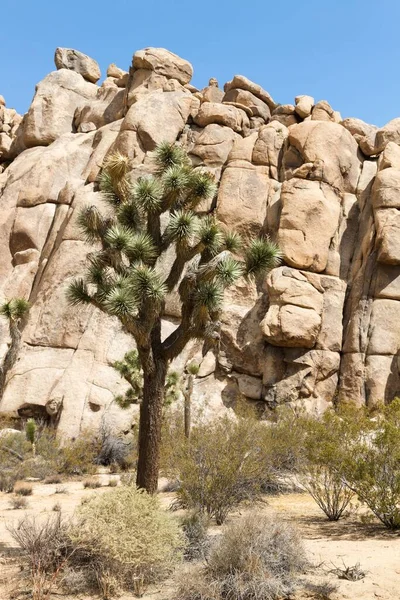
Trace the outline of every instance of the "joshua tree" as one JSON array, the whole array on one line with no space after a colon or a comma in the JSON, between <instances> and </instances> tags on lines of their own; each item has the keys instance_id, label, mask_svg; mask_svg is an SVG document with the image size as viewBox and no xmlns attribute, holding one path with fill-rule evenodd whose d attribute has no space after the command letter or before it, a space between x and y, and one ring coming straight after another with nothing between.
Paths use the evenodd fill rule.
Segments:
<instances>
[{"instance_id":1,"label":"joshua tree","mask_svg":"<svg viewBox=\"0 0 400 600\"><path fill-rule=\"evenodd\" d=\"M11 343L4 359L3 364L0 368L0 397L3 392L7 373L13 366L17 357L19 347L21 338L21 325L29 310L30 306L27 300L20 298L14 298L0 305L0 315L4 317L8 320Z\"/></svg>"},{"instance_id":2,"label":"joshua tree","mask_svg":"<svg viewBox=\"0 0 400 600\"><path fill-rule=\"evenodd\" d=\"M27 441L31 443L33 455L37 454L36 453L35 442L37 427L35 420L33 418L29 418L26 423L25 428L25 433Z\"/></svg>"},{"instance_id":3,"label":"joshua tree","mask_svg":"<svg viewBox=\"0 0 400 600\"><path fill-rule=\"evenodd\" d=\"M164 392L169 362L180 354L190 340L195 338L218 343L220 326L219 317L224 290L242 276L254 277L277 265L280 251L268 238L261 238L242 242L236 233L223 232L213 215L198 210L216 195L216 183L209 173L192 167L186 153L178 145L162 143L154 151L155 175L142 177L132 183L129 176L130 166L128 157L115 153L107 159L99 177L99 186L112 211L104 216L94 205L84 208L79 217L79 223L88 241L97 245L97 250L88 255L88 268L85 278L78 278L70 285L68 294L71 304L89 303L118 318L127 332L134 338L143 375L143 397L140 408L137 486L155 494L157 487ZM181 322L167 338L162 340L161 325L167 294L177 290L181 305Z\"/></svg>"},{"instance_id":4,"label":"joshua tree","mask_svg":"<svg viewBox=\"0 0 400 600\"><path fill-rule=\"evenodd\" d=\"M184 401L184 421L185 437L189 439L190 438L191 422L191 411L192 397L194 384L194 380L198 373L200 369L200 364L193 362L186 365L186 384L183 389Z\"/></svg>"}]
</instances>

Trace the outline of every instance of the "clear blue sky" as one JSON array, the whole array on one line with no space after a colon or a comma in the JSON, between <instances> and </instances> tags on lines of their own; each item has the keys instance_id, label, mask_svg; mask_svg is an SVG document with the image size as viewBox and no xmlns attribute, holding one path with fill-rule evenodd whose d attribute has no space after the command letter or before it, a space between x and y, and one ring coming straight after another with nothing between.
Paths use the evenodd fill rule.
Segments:
<instances>
[{"instance_id":1,"label":"clear blue sky","mask_svg":"<svg viewBox=\"0 0 400 600\"><path fill-rule=\"evenodd\" d=\"M109 63L114 62L127 70L134 51L147 46L164 47L189 60L194 66L193 84L201 88L206 85L210 77L217 77L221 86L235 74L242 74L262 85L279 103L291 103L297 94L310 94L318 100L325 99L346 118L352 115L379 126L400 115L400 0L241 0L171 0L97 0L2 0L1 5L0 50L0 93L5 97L7 104L22 113L27 110L34 92L35 84L54 68L53 56L56 46L72 47L87 53L99 62L104 75Z\"/></svg>"}]
</instances>

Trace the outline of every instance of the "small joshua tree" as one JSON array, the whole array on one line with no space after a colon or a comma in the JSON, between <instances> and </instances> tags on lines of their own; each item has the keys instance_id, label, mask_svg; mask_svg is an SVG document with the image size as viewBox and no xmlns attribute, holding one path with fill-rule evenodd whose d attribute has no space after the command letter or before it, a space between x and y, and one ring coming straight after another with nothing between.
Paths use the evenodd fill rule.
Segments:
<instances>
[{"instance_id":1,"label":"small joshua tree","mask_svg":"<svg viewBox=\"0 0 400 600\"><path fill-rule=\"evenodd\" d=\"M30 306L27 300L20 298L14 298L0 305L0 316L4 317L8 320L11 343L0 370L0 395L2 394L4 387L7 372L11 369L15 362L17 356L21 338L21 325L29 310Z\"/></svg>"},{"instance_id":2,"label":"small joshua tree","mask_svg":"<svg viewBox=\"0 0 400 600\"><path fill-rule=\"evenodd\" d=\"M191 422L191 410L192 398L194 383L195 378L199 372L200 366L198 363L193 362L186 365L186 384L183 389L184 401L184 421L185 437L189 439L190 438Z\"/></svg>"},{"instance_id":3,"label":"small joshua tree","mask_svg":"<svg viewBox=\"0 0 400 600\"><path fill-rule=\"evenodd\" d=\"M25 427L25 433L27 441L31 443L33 454L34 456L36 452L35 445L35 439L36 435L37 427L35 420L31 418L27 420Z\"/></svg>"},{"instance_id":4,"label":"small joshua tree","mask_svg":"<svg viewBox=\"0 0 400 600\"><path fill-rule=\"evenodd\" d=\"M107 159L99 177L100 188L111 209L111 213L103 214L94 206L85 207L79 217L79 222L88 242L96 244L96 250L87 256L89 264L85 278L78 278L70 285L68 294L71 304L90 303L106 313L118 317L125 330L134 338L143 375L143 398L140 404L139 447L137 485L151 493L157 492L160 443L165 384L170 361L181 354L187 343L194 338L217 344L220 333L220 313L225 289L235 283L241 276L254 277L277 265L280 256L279 248L266 237L242 242L237 233L223 232L213 215L198 211L200 205L212 200L216 193L216 183L208 172L193 168L185 151L176 144L161 143L154 152L155 175L142 177L133 183L129 176L130 166L128 157L115 153ZM167 293L178 291L181 305L181 320L175 330L162 340L161 321L164 315ZM169 249L172 256L172 265L167 265L166 254Z\"/></svg>"}]
</instances>

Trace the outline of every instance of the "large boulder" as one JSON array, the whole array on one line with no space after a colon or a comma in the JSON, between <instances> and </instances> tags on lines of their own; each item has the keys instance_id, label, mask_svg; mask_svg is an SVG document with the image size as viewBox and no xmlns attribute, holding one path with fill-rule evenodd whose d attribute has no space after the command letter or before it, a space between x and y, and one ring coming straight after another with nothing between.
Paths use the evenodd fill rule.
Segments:
<instances>
[{"instance_id":1,"label":"large boulder","mask_svg":"<svg viewBox=\"0 0 400 600\"><path fill-rule=\"evenodd\" d=\"M307 121L291 127L289 131L289 143L298 153L302 163L320 163L321 167L313 177L330 185L339 190L354 193L356 190L362 163L358 154L358 145L350 132L340 125L332 122Z\"/></svg>"},{"instance_id":2,"label":"large boulder","mask_svg":"<svg viewBox=\"0 0 400 600\"><path fill-rule=\"evenodd\" d=\"M268 106L271 111L275 109L277 105L276 104L268 92L263 89L260 85L253 82L244 76L242 75L235 75L232 80L225 84L224 88L225 94L231 90L236 89L244 90L250 92L255 96L268 105Z\"/></svg>"},{"instance_id":3,"label":"large boulder","mask_svg":"<svg viewBox=\"0 0 400 600\"><path fill-rule=\"evenodd\" d=\"M152 71L157 74L170 79L175 79L183 85L189 83L193 74L193 68L191 64L177 55L163 48L154 48L150 47L138 51L134 54L133 61L133 65L134 69L140 69Z\"/></svg>"},{"instance_id":4,"label":"large boulder","mask_svg":"<svg viewBox=\"0 0 400 600\"><path fill-rule=\"evenodd\" d=\"M61 69L46 76L37 86L34 98L23 123L23 141L27 148L40 145L45 146L50 144L62 135L74 131L74 116L77 109L84 106L89 100L94 101L97 95L97 86L84 80L78 73L65 69Z\"/></svg>"},{"instance_id":5,"label":"large boulder","mask_svg":"<svg viewBox=\"0 0 400 600\"><path fill-rule=\"evenodd\" d=\"M77 72L86 80L92 83L96 83L100 79L101 75L100 69L98 63L93 59L81 52L74 49L58 47L55 52L54 61L57 69L68 69Z\"/></svg>"},{"instance_id":6,"label":"large boulder","mask_svg":"<svg viewBox=\"0 0 400 600\"><path fill-rule=\"evenodd\" d=\"M340 198L335 190L329 185L315 181L294 178L282 184L281 197L281 214L279 226L278 240L286 262L291 266L321 273L326 268L331 241L338 227L341 208L340 203Z\"/></svg>"},{"instance_id":7,"label":"large boulder","mask_svg":"<svg viewBox=\"0 0 400 600\"><path fill-rule=\"evenodd\" d=\"M244 161L238 161L228 165L223 173L220 185L217 204L217 211L218 219L228 228L244 234L257 235L263 226L267 215L267 204L270 191L270 182L267 168L254 166Z\"/></svg>"},{"instance_id":8,"label":"large boulder","mask_svg":"<svg viewBox=\"0 0 400 600\"><path fill-rule=\"evenodd\" d=\"M131 106L123 121L121 128L121 133L128 131L136 132L142 146L146 150L153 150L157 144L163 141L175 142L178 136L182 131L186 122L191 114L196 111L200 103L198 99L193 97L190 93L184 91L170 92L155 91L151 93L141 96L136 103Z\"/></svg>"},{"instance_id":9,"label":"large boulder","mask_svg":"<svg viewBox=\"0 0 400 600\"><path fill-rule=\"evenodd\" d=\"M234 88L225 93L223 99L223 103L232 104L246 111L249 117L261 117L264 121L268 122L271 114L268 105L253 94L248 91Z\"/></svg>"},{"instance_id":10,"label":"large boulder","mask_svg":"<svg viewBox=\"0 0 400 600\"><path fill-rule=\"evenodd\" d=\"M235 140L238 137L230 127L221 126L216 124L210 124L200 131L193 148L191 154L200 158L205 165L216 166L221 166L225 163L232 148Z\"/></svg>"},{"instance_id":11,"label":"large boulder","mask_svg":"<svg viewBox=\"0 0 400 600\"><path fill-rule=\"evenodd\" d=\"M203 127L213 123L225 126L230 128L236 132L241 132L245 129L249 129L249 120L244 110L224 104L212 102L204 102L200 107L198 112L194 118L195 123L200 126Z\"/></svg>"},{"instance_id":12,"label":"large boulder","mask_svg":"<svg viewBox=\"0 0 400 600\"><path fill-rule=\"evenodd\" d=\"M341 347L342 319L342 312L346 285L336 277L323 276L303 271L299 271L285 267L272 270L267 279L266 286L270 302L267 314L260 325L268 342L274 345L284 347L319 348L325 350L339 351Z\"/></svg>"}]
</instances>

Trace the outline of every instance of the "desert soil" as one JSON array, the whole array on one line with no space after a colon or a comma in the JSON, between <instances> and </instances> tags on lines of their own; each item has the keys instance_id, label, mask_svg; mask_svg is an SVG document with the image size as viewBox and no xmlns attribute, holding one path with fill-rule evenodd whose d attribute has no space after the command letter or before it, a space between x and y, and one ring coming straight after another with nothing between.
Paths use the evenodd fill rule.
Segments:
<instances>
[{"instance_id":1,"label":"desert soil","mask_svg":"<svg viewBox=\"0 0 400 600\"><path fill-rule=\"evenodd\" d=\"M306 577L314 583L328 581L338 586L332 598L339 600L400 600L400 534L390 533L376 522L366 525L361 523L359 511L335 524L327 521L314 502L307 494L291 493L286 495L268 497L267 502L256 509L268 513L277 513L283 519L296 525L303 539L309 559L314 567ZM85 490L81 481L71 481L58 485L47 485L38 482L33 484L33 494L28 499L28 510L12 510L9 505L10 495L0 492L0 600L6 600L11 598L19 580L18 567L14 558L16 550L15 544L6 527L7 523L16 522L26 514L44 518L53 513L54 504L60 503L63 516L72 516L82 499L94 493L107 493L109 475L101 474L100 478L104 487L94 490ZM332 571L336 567L353 566L360 562L360 568L367 573L364 578L354 582L339 579ZM147 600L172 600L174 596L174 583L173 579L150 591L143 597ZM161 501L167 507L171 501L172 494L160 493ZM233 515L230 519L240 519L246 510ZM55 597L71 600L69 596L58 593ZM56 487L65 487L65 493L56 493ZM133 600L134 596L123 596L122 600ZM82 600L92 600L87 596L81 596Z\"/></svg>"}]
</instances>

